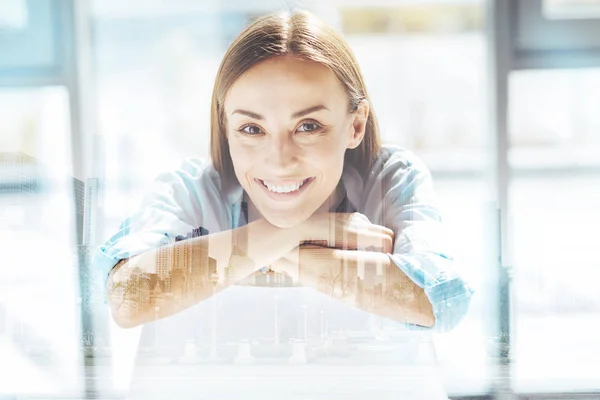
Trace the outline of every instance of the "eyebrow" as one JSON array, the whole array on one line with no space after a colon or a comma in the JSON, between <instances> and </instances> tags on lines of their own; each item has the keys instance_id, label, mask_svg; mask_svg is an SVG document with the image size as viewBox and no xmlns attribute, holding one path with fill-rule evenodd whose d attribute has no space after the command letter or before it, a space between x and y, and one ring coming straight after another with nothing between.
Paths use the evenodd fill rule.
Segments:
<instances>
[{"instance_id":1,"label":"eyebrow","mask_svg":"<svg viewBox=\"0 0 600 400\"><path fill-rule=\"evenodd\" d=\"M324 110L330 110L323 105L316 105L296 112L291 115L291 119L299 118L306 115L317 111ZM265 118L259 114L250 111L239 109L237 109L232 112L232 114L238 114L245 115L252 118L259 120L263 120Z\"/></svg>"}]
</instances>

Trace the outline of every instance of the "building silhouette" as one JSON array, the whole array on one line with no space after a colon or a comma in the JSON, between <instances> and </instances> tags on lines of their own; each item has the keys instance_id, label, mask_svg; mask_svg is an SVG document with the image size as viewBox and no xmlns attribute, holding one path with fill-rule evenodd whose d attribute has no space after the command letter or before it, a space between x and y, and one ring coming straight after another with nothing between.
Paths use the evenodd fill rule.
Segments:
<instances>
[{"instance_id":1,"label":"building silhouette","mask_svg":"<svg viewBox=\"0 0 600 400\"><path fill-rule=\"evenodd\" d=\"M0 196L3 197L8 194L33 195L39 192L41 185L39 177L39 165L34 158L24 153L18 152L12 152L8 153L0 153Z\"/></svg>"},{"instance_id":2,"label":"building silhouette","mask_svg":"<svg viewBox=\"0 0 600 400\"><path fill-rule=\"evenodd\" d=\"M157 275L159 280L163 282L163 287L165 292L170 293L172 292L171 285L171 265L173 257L173 247L169 247L163 246L156 249L156 256L155 258Z\"/></svg>"},{"instance_id":3,"label":"building silhouette","mask_svg":"<svg viewBox=\"0 0 600 400\"><path fill-rule=\"evenodd\" d=\"M46 174L46 167L33 156L20 152L0 153L0 204L18 207L25 210L25 217L22 223L23 229L40 226L39 214L35 212L27 212L29 206L33 207L32 211L39 210L40 196L55 191L57 183L60 190L66 190L70 196L73 215L74 226L69 227L73 230L74 243L70 244L71 256L71 264L74 273L78 278L78 299L72 299L81 305L81 323L82 332L87 332L88 337L102 337L102 333L95 331L94 326L94 313L99 305L104 303L104 278L92 269L91 261L98 240L97 229L100 225L97 216L100 211L97 188L99 184L97 179L90 179L92 183L87 188L83 181L72 177L64 177L64 180ZM5 317L4 325L6 330L15 331L21 331L22 327L8 325L18 323ZM59 186L66 183L66 187Z\"/></svg>"},{"instance_id":4,"label":"building silhouette","mask_svg":"<svg viewBox=\"0 0 600 400\"><path fill-rule=\"evenodd\" d=\"M231 256L228 264L225 270L225 279L230 282L238 282L243 280L248 277L247 269L243 266L254 269L255 265L254 261L247 257L245 253L236 244L233 247Z\"/></svg>"}]
</instances>

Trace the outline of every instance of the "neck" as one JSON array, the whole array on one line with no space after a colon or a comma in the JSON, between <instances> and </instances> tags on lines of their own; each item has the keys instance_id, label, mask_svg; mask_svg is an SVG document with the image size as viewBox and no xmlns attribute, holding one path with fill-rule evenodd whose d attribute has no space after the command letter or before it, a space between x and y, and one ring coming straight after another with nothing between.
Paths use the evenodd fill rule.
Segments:
<instances>
[{"instance_id":1,"label":"neck","mask_svg":"<svg viewBox=\"0 0 600 400\"><path fill-rule=\"evenodd\" d=\"M335 212L345 196L345 187L341 178L338 184L332 193L329 197L321 206L318 210L318 212Z\"/></svg>"}]
</instances>

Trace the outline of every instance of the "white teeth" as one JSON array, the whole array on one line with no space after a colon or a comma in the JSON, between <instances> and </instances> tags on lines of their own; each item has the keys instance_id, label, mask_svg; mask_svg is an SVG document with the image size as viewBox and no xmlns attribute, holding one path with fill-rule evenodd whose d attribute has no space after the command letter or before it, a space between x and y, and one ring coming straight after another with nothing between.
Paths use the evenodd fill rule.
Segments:
<instances>
[{"instance_id":1,"label":"white teeth","mask_svg":"<svg viewBox=\"0 0 600 400\"><path fill-rule=\"evenodd\" d=\"M271 184L265 181L262 181L264 185L268 188L269 191L279 193L289 193L297 190L307 181L306 180L302 181L301 181L294 184L284 185L277 185Z\"/></svg>"}]
</instances>

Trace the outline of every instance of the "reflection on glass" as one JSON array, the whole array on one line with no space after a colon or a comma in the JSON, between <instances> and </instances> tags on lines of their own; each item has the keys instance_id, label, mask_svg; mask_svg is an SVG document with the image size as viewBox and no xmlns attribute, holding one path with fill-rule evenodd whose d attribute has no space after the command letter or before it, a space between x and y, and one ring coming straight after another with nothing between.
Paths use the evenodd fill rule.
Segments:
<instances>
[{"instance_id":1,"label":"reflection on glass","mask_svg":"<svg viewBox=\"0 0 600 400\"><path fill-rule=\"evenodd\" d=\"M106 142L106 163L105 232L117 231L119 221L137 206L140 195L158 173L175 167L184 156L208 156L210 98L216 70L229 41L246 25L249 17L267 11L268 5L231 7L226 11L180 2L157 13L157 2L132 7L130 2L94 0L95 50L100 128ZM369 6L325 6L338 21L361 66L378 112L384 140L413 149L434 171L484 171L486 158L485 99L484 95L485 47L482 1L467 1L444 5L399 5L383 9ZM201 363L222 359L246 360L249 348L260 363L321 358L325 364L372 364L374 370L393 375L393 365L417 358L426 364L432 349L420 347L421 354L414 354L406 342L417 341L417 335L399 329L388 321L352 312L325 299L308 304L282 290L273 305L273 294L255 297L254 305L228 300L210 299L196 307L193 317L206 323L202 325L174 315L172 321L157 321L142 333L139 343L133 340L113 350L122 366L133 361L158 364L162 357L174 355L181 363ZM482 221L477 211L488 199L484 182L443 182L442 203L448 204L444 213L452 223L447 232L461 232L453 237L451 252L461 259L460 268L476 281L482 268ZM440 357L452 393L481 393L487 391L484 340L481 334L483 307L478 303L459 331L445 339ZM137 393L151 393L158 385L137 383ZM239 319L224 318L234 310L243 310ZM176 373L176 369L158 368L163 376ZM231 288L242 295L253 288Z\"/></svg>"},{"instance_id":2,"label":"reflection on glass","mask_svg":"<svg viewBox=\"0 0 600 400\"><path fill-rule=\"evenodd\" d=\"M600 344L598 340L597 322L600 318L600 293L597 289L597 283L600 278L600 259L597 255L597 227L600 222L600 195L597 190L600 185L600 174L588 175L569 174L540 177L516 178L510 186L513 228L511 241L514 247L515 317L515 376L518 389L525 391L560 391L597 390L600 379Z\"/></svg>"},{"instance_id":3,"label":"reflection on glass","mask_svg":"<svg viewBox=\"0 0 600 400\"><path fill-rule=\"evenodd\" d=\"M600 18L600 0L544 0L543 5L543 14L548 19L595 19Z\"/></svg>"},{"instance_id":4,"label":"reflection on glass","mask_svg":"<svg viewBox=\"0 0 600 400\"><path fill-rule=\"evenodd\" d=\"M516 72L511 77L511 149L508 156L514 176L509 188L510 238L514 256L514 327L515 383L520 391L573 391L598 389L600 365L600 348L594 323L600 316L600 297L594 285L600 279L595 228L600 221L598 188L600 184L598 156L600 143L597 133L600 128L600 99L595 94L600 88L600 70L596 69Z\"/></svg>"},{"instance_id":5,"label":"reflection on glass","mask_svg":"<svg viewBox=\"0 0 600 400\"><path fill-rule=\"evenodd\" d=\"M0 267L0 370L1 377L0 394L42 394L46 396L60 396L66 393L77 393L81 388L80 333L80 319L77 301L79 294L75 245L77 226L76 211L82 214L81 202L75 202L76 193L82 189L82 182L73 178L70 172L70 142L68 124L69 109L67 91L62 86L22 90L7 90L0 92L0 138L2 146L0 154L0 239L2 243L3 261Z\"/></svg>"},{"instance_id":6,"label":"reflection on glass","mask_svg":"<svg viewBox=\"0 0 600 400\"><path fill-rule=\"evenodd\" d=\"M343 29L364 72L366 80L380 114L381 131L384 140L396 143L416 151L433 171L482 171L486 168L485 159L486 133L484 89L485 83L485 42L483 32L483 2L475 1L449 4L395 4L385 7L341 7L339 11ZM460 53L465 57L455 57Z\"/></svg>"},{"instance_id":7,"label":"reflection on glass","mask_svg":"<svg viewBox=\"0 0 600 400\"><path fill-rule=\"evenodd\" d=\"M27 0L4 0L0 2L0 35L4 33L9 33L21 30L26 29L28 24L28 15Z\"/></svg>"},{"instance_id":8,"label":"reflection on glass","mask_svg":"<svg viewBox=\"0 0 600 400\"><path fill-rule=\"evenodd\" d=\"M445 226L445 242L448 247L448 252L453 255L459 267L471 284L477 291L477 295L473 297L468 317L454 331L436 338L436 352L448 391L456 395L471 395L488 391L490 382L491 367L488 363L491 339L484 335L487 325L497 317L495 308L486 308L484 291L485 287L486 269L490 267L487 252L494 237L490 233L489 209L492 197L491 186L486 180L459 176L452 178L437 179L434 174L434 179Z\"/></svg>"},{"instance_id":9,"label":"reflection on glass","mask_svg":"<svg viewBox=\"0 0 600 400\"><path fill-rule=\"evenodd\" d=\"M597 152L600 147L600 137L597 133L600 129L600 98L596 95L600 90L600 69L582 69L580 70L522 71L512 73L510 83L510 141L512 147L509 154L511 166L517 169L533 169L538 170L550 168L592 168L600 165Z\"/></svg>"}]
</instances>

